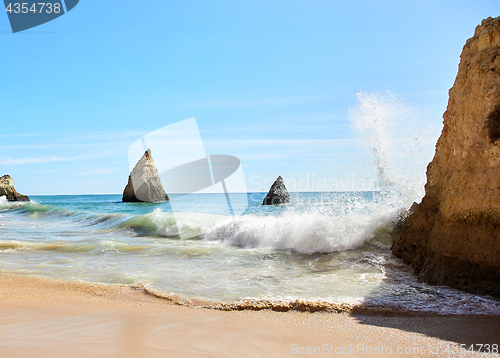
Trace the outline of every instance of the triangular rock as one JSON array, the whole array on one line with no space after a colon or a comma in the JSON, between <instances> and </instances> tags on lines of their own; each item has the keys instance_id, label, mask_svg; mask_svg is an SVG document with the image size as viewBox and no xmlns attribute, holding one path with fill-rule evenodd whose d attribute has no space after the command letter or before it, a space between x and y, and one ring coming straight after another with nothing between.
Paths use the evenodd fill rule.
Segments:
<instances>
[{"instance_id":1,"label":"triangular rock","mask_svg":"<svg viewBox=\"0 0 500 358\"><path fill-rule=\"evenodd\" d=\"M289 194L284 184L283 179L280 175L273 184L270 189L268 193L264 199L262 205L274 205L286 203L289 203Z\"/></svg>"},{"instance_id":2,"label":"triangular rock","mask_svg":"<svg viewBox=\"0 0 500 358\"><path fill-rule=\"evenodd\" d=\"M148 149L135 166L129 176L128 183L124 190L122 200L124 202L144 202L155 203L168 201L169 199L162 185L157 168L155 166L150 149Z\"/></svg>"}]
</instances>

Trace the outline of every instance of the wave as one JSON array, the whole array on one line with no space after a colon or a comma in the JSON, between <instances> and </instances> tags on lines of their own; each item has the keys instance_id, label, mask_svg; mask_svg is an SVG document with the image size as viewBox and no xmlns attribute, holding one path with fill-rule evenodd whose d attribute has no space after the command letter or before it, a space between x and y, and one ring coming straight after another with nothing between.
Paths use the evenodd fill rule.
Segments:
<instances>
[{"instance_id":1,"label":"wave","mask_svg":"<svg viewBox=\"0 0 500 358\"><path fill-rule=\"evenodd\" d=\"M64 213L64 210L53 206L48 204L40 204L33 201L29 201L24 204L11 209L14 211L27 214L46 214L44 213L59 214ZM68 211L68 215L72 215L69 213Z\"/></svg>"},{"instance_id":2,"label":"wave","mask_svg":"<svg viewBox=\"0 0 500 358\"><path fill-rule=\"evenodd\" d=\"M79 252L83 253L88 252L96 253L117 252L127 253L144 251L151 248L150 246L140 245L132 245L122 242L110 240L104 240L90 244L66 243L53 243L24 241L15 241L0 241L0 252L19 251L47 251L70 252Z\"/></svg>"},{"instance_id":3,"label":"wave","mask_svg":"<svg viewBox=\"0 0 500 358\"><path fill-rule=\"evenodd\" d=\"M5 196L0 196L0 211L4 211L14 209L21 206L26 204L28 202L16 202L8 201L6 196L4 195Z\"/></svg>"},{"instance_id":4,"label":"wave","mask_svg":"<svg viewBox=\"0 0 500 358\"><path fill-rule=\"evenodd\" d=\"M54 243L36 243L30 242L12 241L8 241L4 242L0 241L0 252L10 251L15 250L58 250L66 245L52 244Z\"/></svg>"},{"instance_id":5,"label":"wave","mask_svg":"<svg viewBox=\"0 0 500 358\"><path fill-rule=\"evenodd\" d=\"M173 238L177 239L181 237L179 232L182 232L182 237L197 239L202 239L204 234L212 230L220 223L232 219L226 216L195 213L179 213L163 212L160 208L156 208L153 212L146 214L135 216L117 225L117 228L124 229L130 229L139 235L146 236Z\"/></svg>"},{"instance_id":6,"label":"wave","mask_svg":"<svg viewBox=\"0 0 500 358\"><path fill-rule=\"evenodd\" d=\"M44 217L69 219L82 226L94 226L104 224L103 226L109 226L124 219L124 215L115 213L109 214L90 213L83 211L74 211L48 204L41 204L33 201L23 202L13 202L13 204L3 204L0 200L0 209L3 209L2 212L12 212L27 215L34 217Z\"/></svg>"},{"instance_id":7,"label":"wave","mask_svg":"<svg viewBox=\"0 0 500 358\"><path fill-rule=\"evenodd\" d=\"M383 246L389 235L391 221L396 216L395 211L384 215L374 216L350 214L346 215L333 215L321 213L309 213L286 212L276 216L263 216L252 214L234 217L191 213L166 213L157 208L152 213L136 216L121 223L118 227L130 229L140 235L179 238L179 230L182 230L186 237L211 241L216 241L233 246L249 249L260 248L279 250L290 250L299 254L329 253L357 248L376 237L379 237L378 244Z\"/></svg>"},{"instance_id":8,"label":"wave","mask_svg":"<svg viewBox=\"0 0 500 358\"><path fill-rule=\"evenodd\" d=\"M217 240L235 246L246 248L267 248L279 250L289 249L300 254L325 253L347 250L359 247L371 237L372 225L369 217L356 215L334 216L315 213L286 213L279 217L269 216L265 217L254 215L248 215L237 217L224 221L202 236L207 240Z\"/></svg>"},{"instance_id":9,"label":"wave","mask_svg":"<svg viewBox=\"0 0 500 358\"><path fill-rule=\"evenodd\" d=\"M146 214L134 216L119 224L116 227L120 229L130 229L140 236L156 236L173 237L177 236L177 231L175 219L172 214L161 212L161 209L157 208L153 212Z\"/></svg>"},{"instance_id":10,"label":"wave","mask_svg":"<svg viewBox=\"0 0 500 358\"><path fill-rule=\"evenodd\" d=\"M145 236L179 238L178 232L181 230L189 237L197 237L202 233L214 227L215 223L227 217L223 216L192 213L179 213L163 212L158 208L147 214L135 215L116 213L94 213L83 211L68 210L63 208L48 204L42 204L31 201L23 203L14 203L1 200L0 205L3 213L16 213L33 217L69 220L81 227L97 227L105 231L109 231L129 229L139 236Z\"/></svg>"},{"instance_id":11,"label":"wave","mask_svg":"<svg viewBox=\"0 0 500 358\"><path fill-rule=\"evenodd\" d=\"M182 238L188 238L219 242L224 244L247 249L261 248L279 250L289 250L301 254L328 253L358 248L375 238L385 226L397 215L395 210L390 211L384 215L362 214L354 212L343 213L316 211L297 212L292 208L273 215L247 214L235 217L194 213L179 213L163 212L160 207L147 214L133 216L124 214L102 214L72 211L51 205L29 202L7 210L31 216L57 218L69 220L81 227L91 227L105 231L131 230L137 236L163 237L175 239L180 239L179 231L183 234ZM379 245L388 245L379 240Z\"/></svg>"}]
</instances>

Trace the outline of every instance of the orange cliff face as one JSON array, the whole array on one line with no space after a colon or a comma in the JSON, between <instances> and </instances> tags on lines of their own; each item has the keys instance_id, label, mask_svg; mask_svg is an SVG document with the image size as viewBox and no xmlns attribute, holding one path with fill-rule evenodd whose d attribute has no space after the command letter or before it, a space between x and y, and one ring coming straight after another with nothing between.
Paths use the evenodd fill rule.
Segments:
<instances>
[{"instance_id":1,"label":"orange cliff face","mask_svg":"<svg viewBox=\"0 0 500 358\"><path fill-rule=\"evenodd\" d=\"M444 126L437 144L434 158L427 168L426 194L421 203L406 220L396 233L392 250L395 255L402 258L411 265L420 279L435 284L443 284L474 292L500 296L500 17L485 19L476 29L473 37L467 41L463 49L458 73L454 84L449 93L448 107L444 115Z\"/></svg>"},{"instance_id":2,"label":"orange cliff face","mask_svg":"<svg viewBox=\"0 0 500 358\"><path fill-rule=\"evenodd\" d=\"M5 176L0 177L0 197L5 196L6 196L8 201L29 201L29 200L28 196L24 195L18 193L14 187L14 183L12 178L8 175L3 175Z\"/></svg>"}]
</instances>

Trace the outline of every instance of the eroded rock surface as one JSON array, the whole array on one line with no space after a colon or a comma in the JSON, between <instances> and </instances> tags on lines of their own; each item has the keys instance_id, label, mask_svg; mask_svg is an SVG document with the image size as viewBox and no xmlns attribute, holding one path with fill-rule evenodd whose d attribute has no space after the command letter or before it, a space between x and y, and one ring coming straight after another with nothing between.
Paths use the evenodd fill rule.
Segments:
<instances>
[{"instance_id":1,"label":"eroded rock surface","mask_svg":"<svg viewBox=\"0 0 500 358\"><path fill-rule=\"evenodd\" d=\"M29 201L29 200L28 196L24 195L18 193L14 187L14 183L12 178L8 175L3 175L5 176L0 177L0 197L5 196L6 196L8 201Z\"/></svg>"},{"instance_id":2,"label":"eroded rock surface","mask_svg":"<svg viewBox=\"0 0 500 358\"><path fill-rule=\"evenodd\" d=\"M272 185L268 193L263 201L263 205L276 205L280 204L289 203L289 194L284 184L283 178L280 175Z\"/></svg>"},{"instance_id":3,"label":"eroded rock surface","mask_svg":"<svg viewBox=\"0 0 500 358\"><path fill-rule=\"evenodd\" d=\"M155 203L168 201L169 199L161 183L161 181L150 150L148 149L135 166L129 176L128 183L125 188L123 194L122 201L127 202L144 202Z\"/></svg>"},{"instance_id":4,"label":"eroded rock surface","mask_svg":"<svg viewBox=\"0 0 500 358\"><path fill-rule=\"evenodd\" d=\"M421 279L434 284L444 284L469 291L500 296L500 17L484 19L464 46L456 80L449 93L448 107L444 115L444 126L437 144L434 158L427 168L426 194L421 203L408 218L396 236L392 249L394 254L409 263Z\"/></svg>"}]
</instances>

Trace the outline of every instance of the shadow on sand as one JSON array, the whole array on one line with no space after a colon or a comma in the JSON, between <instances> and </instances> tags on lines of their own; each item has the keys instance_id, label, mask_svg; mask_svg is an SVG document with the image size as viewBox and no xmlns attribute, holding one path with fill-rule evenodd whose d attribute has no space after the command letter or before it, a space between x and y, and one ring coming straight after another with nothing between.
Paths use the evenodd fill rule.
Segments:
<instances>
[{"instance_id":1,"label":"shadow on sand","mask_svg":"<svg viewBox=\"0 0 500 358\"><path fill-rule=\"evenodd\" d=\"M402 331L418 333L428 337L431 337L455 343L463 349L467 350L471 349L477 352L486 352L489 350L483 345L489 345L490 351L494 344L497 348L496 353L500 351L500 316L496 315L479 315L475 314L453 315L443 315L435 313L405 312L385 312L381 313L363 309L357 310L355 309L351 314L360 324L397 329ZM382 283L370 296L365 298L365 303L376 297L380 292L384 292L388 283L386 278ZM441 351L445 347L439 347Z\"/></svg>"},{"instance_id":2,"label":"shadow on sand","mask_svg":"<svg viewBox=\"0 0 500 358\"><path fill-rule=\"evenodd\" d=\"M354 313L350 315L355 318L361 324L397 329L398 330L418 333L426 336L457 343L459 345L463 345L464 349L468 349L473 345L473 350L484 352L486 347L481 348L480 345L488 344L491 346L495 344L500 345L500 317L496 316L469 316L465 315L459 316L445 316L429 314L382 314Z\"/></svg>"}]
</instances>

